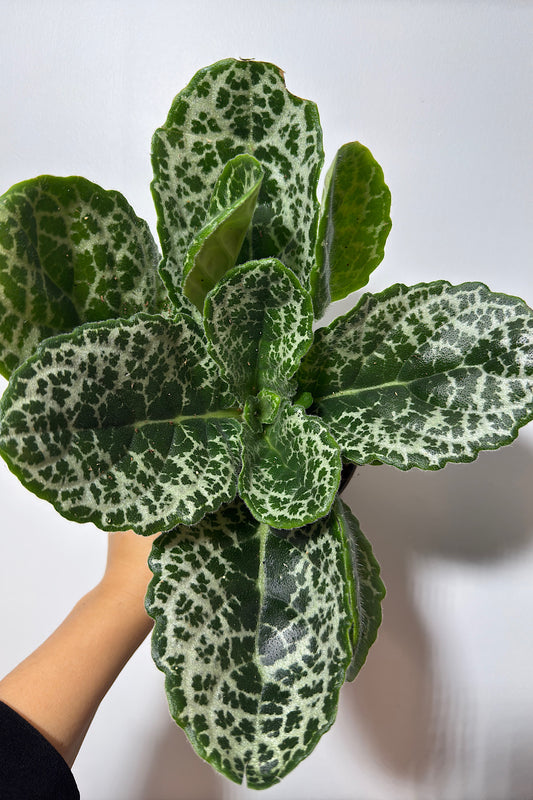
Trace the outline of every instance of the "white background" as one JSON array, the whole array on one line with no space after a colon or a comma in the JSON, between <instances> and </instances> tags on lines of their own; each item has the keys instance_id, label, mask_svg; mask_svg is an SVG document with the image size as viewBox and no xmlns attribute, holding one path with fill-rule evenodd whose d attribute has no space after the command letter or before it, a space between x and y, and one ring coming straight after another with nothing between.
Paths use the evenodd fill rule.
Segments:
<instances>
[{"instance_id":1,"label":"white background","mask_svg":"<svg viewBox=\"0 0 533 800\"><path fill-rule=\"evenodd\" d=\"M491 2L368 2L321 0L103 2L2 0L0 34L0 194L16 182L42 173L77 174L122 192L156 231L150 192L150 134L164 121L172 99L199 68L229 55L272 61L284 69L289 90L319 103L328 165L340 144L357 138L369 147L383 167L393 196L393 225L384 262L368 285L375 292L394 282L482 280L495 290L521 295L533 306L532 252L533 170L533 2ZM533 430L525 429L512 447L483 455L472 465L450 466L438 473L401 473L385 467L361 469L346 494L381 563L388 590L381 633L358 680L343 689L338 721L306 762L262 797L305 800L533 800L533 499ZM74 768L83 800L242 800L255 794L219 778L195 756L180 731L168 721L161 674L152 666L148 641L131 661L103 703ZM24 490L1 462L0 469L0 674L9 670L43 639L102 574L107 537L90 525L76 526Z\"/></svg>"}]
</instances>

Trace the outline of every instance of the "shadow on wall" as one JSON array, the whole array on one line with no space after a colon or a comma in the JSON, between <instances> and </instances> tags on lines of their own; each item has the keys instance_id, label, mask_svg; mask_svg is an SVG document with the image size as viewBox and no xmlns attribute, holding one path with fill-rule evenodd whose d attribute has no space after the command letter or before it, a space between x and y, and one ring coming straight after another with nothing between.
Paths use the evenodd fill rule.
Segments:
<instances>
[{"instance_id":1,"label":"shadow on wall","mask_svg":"<svg viewBox=\"0 0 533 800\"><path fill-rule=\"evenodd\" d=\"M149 768L144 776L142 785L135 795L135 800L223 800L224 794L223 783L225 779L220 776L205 762L196 755L183 732L170 717L167 717L159 732L158 738L154 743L154 748Z\"/></svg>"},{"instance_id":2,"label":"shadow on wall","mask_svg":"<svg viewBox=\"0 0 533 800\"><path fill-rule=\"evenodd\" d=\"M377 644L369 656L369 662L353 684L344 687L342 702L350 706L381 762L399 777L419 781L445 767L450 756L449 749L458 746L449 739L462 732L445 730L445 710L437 708L439 694L432 672L430 644L414 603L412 568L417 555L482 565L496 562L528 545L533 533L533 458L531 448L518 441L512 446L481 455L471 464L449 465L439 472L401 471L388 467L369 467L358 470L342 497L352 508L380 563L387 594L384 606L384 618ZM533 784L533 767L528 766L529 780Z\"/></svg>"}]
</instances>

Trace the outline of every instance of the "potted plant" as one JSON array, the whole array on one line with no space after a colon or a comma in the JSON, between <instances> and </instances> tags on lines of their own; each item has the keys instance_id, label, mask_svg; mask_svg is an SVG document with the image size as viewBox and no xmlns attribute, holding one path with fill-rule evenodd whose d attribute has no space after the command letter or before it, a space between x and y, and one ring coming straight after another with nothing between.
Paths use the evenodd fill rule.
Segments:
<instances>
[{"instance_id":1,"label":"potted plant","mask_svg":"<svg viewBox=\"0 0 533 800\"><path fill-rule=\"evenodd\" d=\"M141 536L164 531L153 545L147 609L154 618L153 655L164 674L171 713L202 757L231 779L259 789L273 785L307 756L334 721L340 686L357 675L378 632L384 590L375 559L354 515L340 498L341 477L357 465L378 464L433 470L509 443L533 416L533 313L521 299L493 293L481 283L395 285L379 294L365 294L351 311L324 327L316 326L329 303L363 287L382 259L390 226L390 194L381 169L369 151L356 141L342 146L328 172L321 206L315 194L323 159L322 135L316 106L287 92L281 70L271 64L228 59L201 70L174 100L167 119L153 137L154 195L162 257L145 222L137 217L123 196L79 177L42 176L13 186L0 200L0 368L10 382L0 404L0 453L23 484L68 518L110 531L132 528Z\"/></svg>"}]
</instances>

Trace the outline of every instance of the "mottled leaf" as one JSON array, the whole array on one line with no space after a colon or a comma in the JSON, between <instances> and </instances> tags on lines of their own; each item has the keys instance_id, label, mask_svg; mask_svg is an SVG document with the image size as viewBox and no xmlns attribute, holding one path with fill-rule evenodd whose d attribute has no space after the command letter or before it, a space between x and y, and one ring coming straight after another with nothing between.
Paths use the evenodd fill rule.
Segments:
<instances>
[{"instance_id":1,"label":"mottled leaf","mask_svg":"<svg viewBox=\"0 0 533 800\"><path fill-rule=\"evenodd\" d=\"M337 498L332 511L337 523L341 527L348 546L349 564L347 570L350 580L353 615L352 640L353 654L346 676L347 681L353 681L364 663L371 645L375 642L382 617L381 602L385 595L385 588L381 580L379 566L373 554L370 544L361 531L358 521L344 502Z\"/></svg>"},{"instance_id":2,"label":"mottled leaf","mask_svg":"<svg viewBox=\"0 0 533 800\"><path fill-rule=\"evenodd\" d=\"M106 531L132 527L141 535L163 530L181 521L192 523L235 497L240 460L240 412L229 407L233 399L226 394L215 366L205 350L203 332L192 320L185 317L172 320L141 314L131 319L89 324L41 343L36 353L14 373L0 404L0 451L10 467L29 490L53 503L60 513L79 522L91 521Z\"/></svg>"},{"instance_id":3,"label":"mottled leaf","mask_svg":"<svg viewBox=\"0 0 533 800\"><path fill-rule=\"evenodd\" d=\"M467 462L473 460L481 449L493 449L512 442L521 426L533 418L533 313L521 299L491 292L484 284L468 283L454 287L444 281L411 287L396 285L377 295L365 295L352 311L316 333L315 341L305 358L299 373L301 389L309 391L315 400L312 410L325 420L345 457L359 464L377 460L404 469L415 467L437 470L447 462Z\"/></svg>"},{"instance_id":4,"label":"mottled leaf","mask_svg":"<svg viewBox=\"0 0 533 800\"><path fill-rule=\"evenodd\" d=\"M305 288L309 288L309 276L313 265L318 215L317 184L323 158L321 129L315 104L292 95L286 90L282 73L276 65L248 60L227 59L199 71L184 90L175 98L164 126L155 132L152 144L154 179L152 185L164 258L161 270L167 285L180 286L186 253L190 242L206 221L211 196L221 170L229 160L242 153L247 153L259 160L265 173L252 226L243 246L238 263L275 256L295 272Z\"/></svg>"},{"instance_id":5,"label":"mottled leaf","mask_svg":"<svg viewBox=\"0 0 533 800\"><path fill-rule=\"evenodd\" d=\"M259 433L247 426L243 426L243 466L239 481L239 493L257 519L276 527L286 529L308 524L325 515L329 512L339 486L342 463L338 446L320 419L307 416L300 406L291 407L288 402L283 402L273 423L265 426L263 431Z\"/></svg>"},{"instance_id":6,"label":"mottled leaf","mask_svg":"<svg viewBox=\"0 0 533 800\"><path fill-rule=\"evenodd\" d=\"M383 171L368 149L358 142L350 142L340 148L326 176L317 243L317 263L311 279L316 316L321 316L329 302L339 300L367 284L370 274L383 260L385 243L391 228L390 212L391 194L384 180Z\"/></svg>"},{"instance_id":7,"label":"mottled leaf","mask_svg":"<svg viewBox=\"0 0 533 800\"><path fill-rule=\"evenodd\" d=\"M246 263L229 271L207 298L204 309L205 328L209 341L210 353L220 366L221 372L236 395L244 402L249 396L258 394L261 389L269 389L281 396L290 396L294 388L291 378L312 341L313 310L310 296L302 288L294 274L274 259Z\"/></svg>"},{"instance_id":8,"label":"mottled leaf","mask_svg":"<svg viewBox=\"0 0 533 800\"><path fill-rule=\"evenodd\" d=\"M206 295L230 268L235 264L254 213L263 175L263 171L258 161L249 155L243 154L233 159L227 163L215 187L208 214L208 221L193 240L189 248L185 262L183 292L202 313Z\"/></svg>"},{"instance_id":9,"label":"mottled leaf","mask_svg":"<svg viewBox=\"0 0 533 800\"><path fill-rule=\"evenodd\" d=\"M0 198L0 371L7 377L15 367L32 353L40 340L72 329L84 322L130 316L139 311L155 312L161 310L165 301L164 290L157 273L158 251L146 223L138 217L122 195L116 191L106 190L83 178L42 176L15 185Z\"/></svg>"},{"instance_id":10,"label":"mottled leaf","mask_svg":"<svg viewBox=\"0 0 533 800\"><path fill-rule=\"evenodd\" d=\"M261 790L275 784L309 754L334 721L339 692L351 655L350 631L352 619L345 555L344 528L331 516L306 528L287 531L275 530L253 519L242 502L236 502L191 528L180 527L155 540L150 563L154 576L147 595L147 610L154 618L153 653L157 666L164 672L171 714L186 733L197 753L230 779Z\"/></svg>"}]
</instances>

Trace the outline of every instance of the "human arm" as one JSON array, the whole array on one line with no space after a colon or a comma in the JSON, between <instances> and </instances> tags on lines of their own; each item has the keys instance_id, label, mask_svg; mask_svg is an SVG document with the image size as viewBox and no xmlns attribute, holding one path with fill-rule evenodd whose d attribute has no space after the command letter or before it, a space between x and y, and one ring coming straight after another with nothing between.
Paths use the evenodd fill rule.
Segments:
<instances>
[{"instance_id":1,"label":"human arm","mask_svg":"<svg viewBox=\"0 0 533 800\"><path fill-rule=\"evenodd\" d=\"M107 566L102 580L78 602L66 619L48 639L0 682L0 699L27 720L52 744L71 767L99 704L128 660L150 631L152 624L144 609L144 595L151 576L146 562L154 537L142 537L130 532L109 534Z\"/></svg>"}]
</instances>

